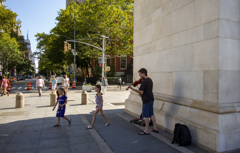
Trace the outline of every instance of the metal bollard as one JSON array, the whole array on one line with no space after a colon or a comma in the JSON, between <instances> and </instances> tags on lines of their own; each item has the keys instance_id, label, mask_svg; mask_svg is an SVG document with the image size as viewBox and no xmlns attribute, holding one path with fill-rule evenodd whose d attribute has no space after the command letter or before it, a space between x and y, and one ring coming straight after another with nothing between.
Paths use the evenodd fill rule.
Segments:
<instances>
[{"instance_id":1,"label":"metal bollard","mask_svg":"<svg viewBox=\"0 0 240 153\"><path fill-rule=\"evenodd\" d=\"M51 93L50 96L50 106L55 106L56 101L57 97L56 93Z\"/></svg>"},{"instance_id":2,"label":"metal bollard","mask_svg":"<svg viewBox=\"0 0 240 153\"><path fill-rule=\"evenodd\" d=\"M83 91L82 94L82 99L81 104L83 105L87 105L88 104L88 100L87 96L88 98L87 94L88 95L86 91Z\"/></svg>"},{"instance_id":3,"label":"metal bollard","mask_svg":"<svg viewBox=\"0 0 240 153\"><path fill-rule=\"evenodd\" d=\"M24 108L24 96L21 92L17 94L16 97L15 107L18 108Z\"/></svg>"}]
</instances>

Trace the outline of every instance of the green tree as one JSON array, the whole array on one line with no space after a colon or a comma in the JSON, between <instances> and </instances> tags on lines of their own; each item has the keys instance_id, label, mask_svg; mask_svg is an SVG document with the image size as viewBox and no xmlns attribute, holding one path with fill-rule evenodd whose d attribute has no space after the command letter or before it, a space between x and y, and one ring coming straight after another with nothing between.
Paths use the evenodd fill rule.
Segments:
<instances>
[{"instance_id":1,"label":"green tree","mask_svg":"<svg viewBox=\"0 0 240 153\"><path fill-rule=\"evenodd\" d=\"M60 10L56 19L58 22L56 26L52 29L50 34L40 33L37 34L36 37L38 41L38 54L43 54L49 60L51 64L57 64L62 66L73 63L73 56L71 52L64 52L63 48L64 46L64 41L68 38L62 37L57 37L55 34L63 35L73 39L74 33L74 20L75 18L76 32L76 40L82 41L93 45L98 47L102 47L102 41L101 34L110 38L106 40L105 47L106 51L105 53L113 56L118 55L131 55L133 51L133 0L86 0L85 3L79 5L72 1L69 6L65 9ZM102 55L102 51L86 45L77 43L76 48L78 55L76 56L77 66L85 67L92 66L90 62L92 59L97 58ZM96 72L92 69L93 74ZM72 47L73 49L73 43L71 43Z\"/></svg>"},{"instance_id":2,"label":"green tree","mask_svg":"<svg viewBox=\"0 0 240 153\"><path fill-rule=\"evenodd\" d=\"M6 6L0 6L0 31L3 31L5 33L11 33L9 32L17 26L15 25L19 25L20 23L20 21L16 21L17 14L12 11L8 9L6 9Z\"/></svg>"},{"instance_id":3,"label":"green tree","mask_svg":"<svg viewBox=\"0 0 240 153\"><path fill-rule=\"evenodd\" d=\"M25 55L26 58L27 43L24 40L23 36L20 36L15 32L20 29L21 20L17 21L16 20L17 14L12 11L8 9L6 9L6 6L0 6L0 29L3 33L0 34L0 61L2 64L4 73L6 73L6 69L8 68L8 70L7 71L12 68L21 64L23 64L29 61L23 60Z\"/></svg>"},{"instance_id":4,"label":"green tree","mask_svg":"<svg viewBox=\"0 0 240 153\"><path fill-rule=\"evenodd\" d=\"M10 64L15 63L14 65L16 65L16 63L21 63L22 60L21 53L18 48L19 46L15 38L12 38L8 36L10 35L3 33L5 34L0 34L0 56L0 60L2 64L4 72L7 69L8 65L12 65Z\"/></svg>"}]
</instances>

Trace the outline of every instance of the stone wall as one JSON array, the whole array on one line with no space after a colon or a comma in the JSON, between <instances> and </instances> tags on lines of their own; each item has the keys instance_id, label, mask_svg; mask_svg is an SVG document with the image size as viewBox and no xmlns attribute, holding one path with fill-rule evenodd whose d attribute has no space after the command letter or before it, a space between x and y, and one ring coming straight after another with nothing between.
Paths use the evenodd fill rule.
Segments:
<instances>
[{"instance_id":1,"label":"stone wall","mask_svg":"<svg viewBox=\"0 0 240 153\"><path fill-rule=\"evenodd\" d=\"M236 142L240 142L240 58L240 0L138 0L134 2L135 9L134 12L134 74L135 78L139 78L137 71L143 67L148 70L148 74L152 79L154 83L155 103L155 114L157 119L157 123L167 129L173 132L174 124L179 122L188 125L191 130L194 142L201 144L213 150L220 152L240 148L240 145ZM126 112L137 114L141 114L141 100L137 94L132 93L126 101Z\"/></svg>"}]
</instances>

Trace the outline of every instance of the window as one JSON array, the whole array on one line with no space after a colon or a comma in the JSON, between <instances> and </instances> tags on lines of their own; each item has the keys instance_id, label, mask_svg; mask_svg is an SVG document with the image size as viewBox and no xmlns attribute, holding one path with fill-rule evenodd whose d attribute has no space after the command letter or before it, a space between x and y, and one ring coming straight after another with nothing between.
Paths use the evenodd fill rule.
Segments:
<instances>
[{"instance_id":1,"label":"window","mask_svg":"<svg viewBox=\"0 0 240 153\"><path fill-rule=\"evenodd\" d=\"M120 69L124 70L127 69L127 56L126 55L122 55L120 59Z\"/></svg>"}]
</instances>

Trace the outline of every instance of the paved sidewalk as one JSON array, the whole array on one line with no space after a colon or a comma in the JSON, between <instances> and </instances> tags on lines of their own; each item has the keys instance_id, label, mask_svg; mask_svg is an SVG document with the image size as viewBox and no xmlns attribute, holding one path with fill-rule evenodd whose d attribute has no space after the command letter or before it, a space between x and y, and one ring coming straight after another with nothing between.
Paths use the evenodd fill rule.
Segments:
<instances>
[{"instance_id":1,"label":"paved sidewalk","mask_svg":"<svg viewBox=\"0 0 240 153\"><path fill-rule=\"evenodd\" d=\"M127 114L123 113L125 99L129 96L129 91L108 91L106 95L104 95L104 112L112 123L111 126L103 127L106 122L99 114L95 123L95 128L90 130L86 130L85 127L90 124L94 110L95 112L95 101L94 103L95 92L88 92L89 105L81 105L81 90L70 90L68 96L68 102L65 115L72 119L72 125L69 126L67 121L61 119L61 127L52 127L56 122L56 111L52 111L52 107L49 106L49 98L50 91L44 92L42 97L38 97L38 93L25 93L25 108L19 109L15 109L15 94L8 96L0 97L0 153L53 153L57 152L76 153L86 152L95 153L102 152L106 153L119 152L171 152L205 152L196 147L191 148L179 147L176 145L171 145L170 140L166 137L172 137L162 131L161 134L153 134L146 136L141 136L137 134L142 128L133 124L129 123L129 120L135 118Z\"/></svg>"}]
</instances>

